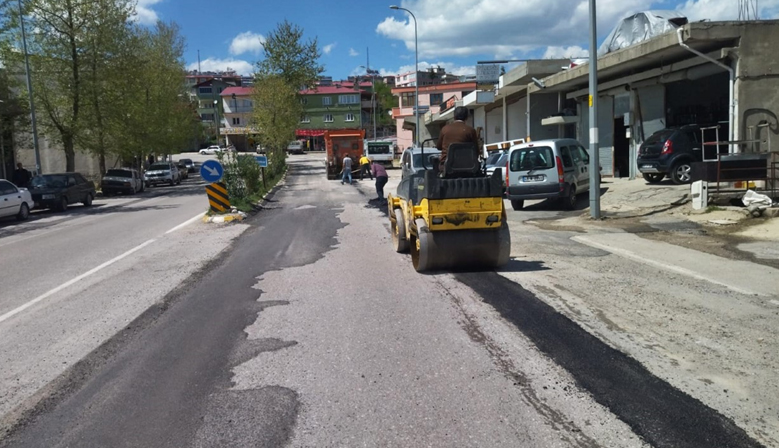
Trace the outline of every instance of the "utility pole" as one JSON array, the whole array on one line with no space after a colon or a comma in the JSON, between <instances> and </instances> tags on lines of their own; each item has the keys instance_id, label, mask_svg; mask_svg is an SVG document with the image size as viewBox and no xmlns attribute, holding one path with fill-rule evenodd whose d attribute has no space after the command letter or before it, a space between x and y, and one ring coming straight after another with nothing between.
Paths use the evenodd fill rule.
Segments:
<instances>
[{"instance_id":1,"label":"utility pole","mask_svg":"<svg viewBox=\"0 0 779 448\"><path fill-rule=\"evenodd\" d=\"M26 81L28 92L30 108L31 123L33 136L33 142L36 165L36 176L42 173L37 129L36 116L33 95L33 88L32 86L28 52L27 48L25 28L21 0L18 0L18 5L20 17L19 17L21 28L23 45L23 49L25 60Z\"/></svg>"},{"instance_id":2,"label":"utility pole","mask_svg":"<svg viewBox=\"0 0 779 448\"><path fill-rule=\"evenodd\" d=\"M589 14L590 25L589 100L589 121L590 127L589 131L590 162L589 166L590 176L589 182L590 186L590 210L591 218L596 219L601 219L600 206L600 180L599 145L598 112L597 59L598 61L597 48L596 0L589 0L590 16Z\"/></svg>"}]
</instances>

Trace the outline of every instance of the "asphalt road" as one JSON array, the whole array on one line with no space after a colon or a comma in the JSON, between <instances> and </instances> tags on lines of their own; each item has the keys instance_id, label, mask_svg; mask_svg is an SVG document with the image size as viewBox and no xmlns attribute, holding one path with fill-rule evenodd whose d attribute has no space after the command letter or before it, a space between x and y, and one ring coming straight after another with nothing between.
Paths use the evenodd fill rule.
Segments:
<instances>
[{"instance_id":1,"label":"asphalt road","mask_svg":"<svg viewBox=\"0 0 779 448\"><path fill-rule=\"evenodd\" d=\"M416 274L408 257L392 252L385 211L375 205L370 181L348 185L326 180L320 155L292 157L289 179L262 211L245 224L204 229L193 224L154 242L190 236L213 249L186 277L159 257L151 269L173 286L162 302L140 303L132 320L114 328L118 333L104 341L73 368L65 370L0 445L5 446L378 446L660 446L664 447L761 446L733 420L732 409L693 388L686 392L683 372L658 373L656 360L644 360L645 353L628 344L621 345L588 318L592 310L568 297L577 293L566 280L584 282L592 257L600 260L599 270L633 269L639 278L641 265L573 241L567 232L545 232L523 222L559 214L543 205L524 214L511 214L514 260L500 272ZM92 303L99 312L78 317L56 310L65 320L84 325L118 301L130 283L111 284L104 303ZM139 288L133 297L143 302L155 294ZM690 290L700 287L700 279L681 284ZM617 310L601 310L600 323ZM52 348L49 357L66 349L67 344ZM54 332L67 341L69 329ZM618 297L620 288L600 292ZM134 278L125 271L117 278Z\"/></svg>"}]
</instances>

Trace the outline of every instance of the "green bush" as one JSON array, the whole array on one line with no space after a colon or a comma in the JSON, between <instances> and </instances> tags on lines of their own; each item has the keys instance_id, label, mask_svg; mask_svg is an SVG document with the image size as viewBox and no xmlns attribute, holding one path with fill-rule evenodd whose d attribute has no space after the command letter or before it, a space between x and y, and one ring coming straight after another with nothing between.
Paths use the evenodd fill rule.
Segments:
<instances>
[{"instance_id":1,"label":"green bush","mask_svg":"<svg viewBox=\"0 0 779 448\"><path fill-rule=\"evenodd\" d=\"M265 169L266 182L263 182L263 171L252 154L238 154L231 151L217 154L218 158L224 169L223 182L225 183L232 206L244 212L251 211L256 203L276 184L286 170L286 165L283 155L279 164L279 158L269 154L269 167Z\"/></svg>"}]
</instances>

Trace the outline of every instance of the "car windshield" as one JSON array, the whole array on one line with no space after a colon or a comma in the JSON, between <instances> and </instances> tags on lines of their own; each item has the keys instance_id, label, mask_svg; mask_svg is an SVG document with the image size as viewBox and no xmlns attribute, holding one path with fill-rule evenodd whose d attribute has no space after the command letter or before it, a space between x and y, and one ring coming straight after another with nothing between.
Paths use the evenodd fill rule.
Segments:
<instances>
[{"instance_id":1,"label":"car windshield","mask_svg":"<svg viewBox=\"0 0 779 448\"><path fill-rule=\"evenodd\" d=\"M554 167L554 158L552 148L545 146L539 147L528 147L517 150L512 153L510 167L511 171L524 171L549 169Z\"/></svg>"},{"instance_id":2,"label":"car windshield","mask_svg":"<svg viewBox=\"0 0 779 448\"><path fill-rule=\"evenodd\" d=\"M42 176L36 176L31 180L31 184L33 188L63 188L67 186L68 180L66 175L44 175Z\"/></svg>"},{"instance_id":3,"label":"car windshield","mask_svg":"<svg viewBox=\"0 0 779 448\"><path fill-rule=\"evenodd\" d=\"M424 168L422 165L422 158L423 154L419 153L420 154L413 154L413 166L417 169L432 169L432 162L429 160L434 157L440 157L440 152L429 152L425 151L424 155L426 159Z\"/></svg>"},{"instance_id":4,"label":"car windshield","mask_svg":"<svg viewBox=\"0 0 779 448\"><path fill-rule=\"evenodd\" d=\"M371 154L389 154L391 153L391 149L389 144L369 144L368 147L368 153Z\"/></svg>"},{"instance_id":5,"label":"car windshield","mask_svg":"<svg viewBox=\"0 0 779 448\"><path fill-rule=\"evenodd\" d=\"M189 165L193 164L193 161L190 159L180 159L179 163Z\"/></svg>"},{"instance_id":6,"label":"car windshield","mask_svg":"<svg viewBox=\"0 0 779 448\"><path fill-rule=\"evenodd\" d=\"M128 170L111 169L106 172L106 176L115 177L122 177L131 178L133 177L132 172Z\"/></svg>"},{"instance_id":7,"label":"car windshield","mask_svg":"<svg viewBox=\"0 0 779 448\"><path fill-rule=\"evenodd\" d=\"M485 163L488 166L493 166L498 164L501 157L502 157L503 153L501 152L494 152L496 153L491 153L486 160Z\"/></svg>"},{"instance_id":8,"label":"car windshield","mask_svg":"<svg viewBox=\"0 0 779 448\"><path fill-rule=\"evenodd\" d=\"M152 164L149 168L150 171L161 170L170 170L170 166L167 164L160 164L156 163L158 164Z\"/></svg>"}]
</instances>

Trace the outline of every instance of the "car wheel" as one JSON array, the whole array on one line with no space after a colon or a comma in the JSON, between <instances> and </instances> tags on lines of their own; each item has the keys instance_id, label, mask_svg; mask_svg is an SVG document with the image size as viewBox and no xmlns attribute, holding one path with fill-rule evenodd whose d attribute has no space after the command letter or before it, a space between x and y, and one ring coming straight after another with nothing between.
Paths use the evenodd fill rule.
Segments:
<instances>
[{"instance_id":1,"label":"car wheel","mask_svg":"<svg viewBox=\"0 0 779 448\"><path fill-rule=\"evenodd\" d=\"M676 185L682 184L691 183L691 163L684 161L683 162L679 162L674 165L671 170L671 179Z\"/></svg>"},{"instance_id":2,"label":"car wheel","mask_svg":"<svg viewBox=\"0 0 779 448\"><path fill-rule=\"evenodd\" d=\"M83 200L83 205L88 207L92 205L93 197L91 193L88 193L84 201Z\"/></svg>"},{"instance_id":3,"label":"car wheel","mask_svg":"<svg viewBox=\"0 0 779 448\"><path fill-rule=\"evenodd\" d=\"M175 185L175 181L171 178L169 182L169 184L170 186L174 186Z\"/></svg>"},{"instance_id":4,"label":"car wheel","mask_svg":"<svg viewBox=\"0 0 779 448\"><path fill-rule=\"evenodd\" d=\"M524 206L524 201L522 200L511 200L511 205L513 210L518 211L518 210L522 210Z\"/></svg>"},{"instance_id":5,"label":"car wheel","mask_svg":"<svg viewBox=\"0 0 779 448\"><path fill-rule=\"evenodd\" d=\"M176 183L178 185L180 185L182 181L181 177L179 177Z\"/></svg>"},{"instance_id":6,"label":"car wheel","mask_svg":"<svg viewBox=\"0 0 779 448\"><path fill-rule=\"evenodd\" d=\"M68 202L67 198L63 196L62 198L61 196L60 202L57 207L59 211L66 211L68 207Z\"/></svg>"},{"instance_id":7,"label":"car wheel","mask_svg":"<svg viewBox=\"0 0 779 448\"><path fill-rule=\"evenodd\" d=\"M653 184L658 183L664 179L665 175L666 174L658 173L643 173L643 178L649 183Z\"/></svg>"},{"instance_id":8,"label":"car wheel","mask_svg":"<svg viewBox=\"0 0 779 448\"><path fill-rule=\"evenodd\" d=\"M574 210L576 206L577 202L576 189L572 184L570 187L569 195L563 199L563 207L567 210Z\"/></svg>"},{"instance_id":9,"label":"car wheel","mask_svg":"<svg viewBox=\"0 0 779 448\"><path fill-rule=\"evenodd\" d=\"M28 207L27 203L22 203L20 207L19 213L17 214L16 219L20 221L28 219L30 210L29 209L29 205Z\"/></svg>"}]
</instances>

